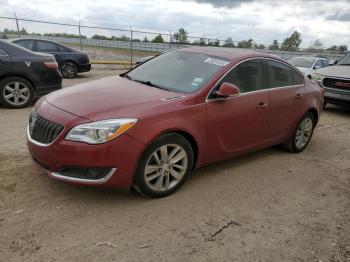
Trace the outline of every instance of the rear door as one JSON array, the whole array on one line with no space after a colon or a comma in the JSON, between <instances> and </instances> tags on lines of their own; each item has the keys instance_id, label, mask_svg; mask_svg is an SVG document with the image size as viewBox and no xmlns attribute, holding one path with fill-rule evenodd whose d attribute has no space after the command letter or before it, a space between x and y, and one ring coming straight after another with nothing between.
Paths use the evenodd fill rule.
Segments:
<instances>
[{"instance_id":1,"label":"rear door","mask_svg":"<svg viewBox=\"0 0 350 262\"><path fill-rule=\"evenodd\" d=\"M207 114L206 147L206 152L208 152L204 157L206 163L209 163L229 158L235 155L255 149L266 143L266 127L269 105L269 91L265 89L266 85L263 61L260 59L253 59L241 63L232 69L219 83L214 89L211 94L224 82L228 82L234 84L240 88L241 94L223 99L219 99L212 95L209 95L206 105Z\"/></svg>"},{"instance_id":2,"label":"rear door","mask_svg":"<svg viewBox=\"0 0 350 262\"><path fill-rule=\"evenodd\" d=\"M60 64L62 59L61 59L59 46L54 43L48 41L40 40L36 40L36 47L35 47L37 52L48 53L54 55L57 62Z\"/></svg>"},{"instance_id":3,"label":"rear door","mask_svg":"<svg viewBox=\"0 0 350 262\"><path fill-rule=\"evenodd\" d=\"M35 48L34 44L34 40L30 39L25 39L21 40L16 40L14 43L23 47L29 50L34 51Z\"/></svg>"},{"instance_id":4,"label":"rear door","mask_svg":"<svg viewBox=\"0 0 350 262\"><path fill-rule=\"evenodd\" d=\"M8 73L11 67L11 59L5 52L0 49L0 76L5 74Z\"/></svg>"},{"instance_id":5,"label":"rear door","mask_svg":"<svg viewBox=\"0 0 350 262\"><path fill-rule=\"evenodd\" d=\"M268 75L268 87L270 91L270 110L267 128L269 138L273 141L279 141L288 137L293 130L296 122L298 121L304 100L304 77L291 67L288 65L276 60L265 59Z\"/></svg>"}]
</instances>

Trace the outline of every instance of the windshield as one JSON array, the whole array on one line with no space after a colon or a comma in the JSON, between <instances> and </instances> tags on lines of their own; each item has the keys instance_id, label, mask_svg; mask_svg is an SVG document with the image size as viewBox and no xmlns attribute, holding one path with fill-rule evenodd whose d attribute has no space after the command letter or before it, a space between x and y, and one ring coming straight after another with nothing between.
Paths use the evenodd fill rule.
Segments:
<instances>
[{"instance_id":1,"label":"windshield","mask_svg":"<svg viewBox=\"0 0 350 262\"><path fill-rule=\"evenodd\" d=\"M229 63L228 60L221 58L217 58L203 54L192 53L180 51L171 51L156 57L137 67L125 75L123 75L131 80L141 82L145 84L159 88L179 92L190 93L199 89L212 78L213 75L221 68Z\"/></svg>"},{"instance_id":2,"label":"windshield","mask_svg":"<svg viewBox=\"0 0 350 262\"><path fill-rule=\"evenodd\" d=\"M350 65L350 53L349 53L343 57L339 62L338 65Z\"/></svg>"},{"instance_id":3,"label":"windshield","mask_svg":"<svg viewBox=\"0 0 350 262\"><path fill-rule=\"evenodd\" d=\"M287 61L291 64L298 67L311 68L315 61L315 59L311 58L294 57Z\"/></svg>"}]
</instances>

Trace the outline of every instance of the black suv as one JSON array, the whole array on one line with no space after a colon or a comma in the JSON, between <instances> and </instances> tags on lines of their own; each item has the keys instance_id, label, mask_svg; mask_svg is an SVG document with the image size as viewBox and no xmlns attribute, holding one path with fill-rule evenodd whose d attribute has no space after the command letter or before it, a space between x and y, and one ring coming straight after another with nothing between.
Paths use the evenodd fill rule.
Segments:
<instances>
[{"instance_id":1,"label":"black suv","mask_svg":"<svg viewBox=\"0 0 350 262\"><path fill-rule=\"evenodd\" d=\"M78 73L86 72L91 70L91 65L87 54L64 45L53 41L39 39L29 38L23 38L18 39L13 39L10 41L32 51L39 52L48 53L54 55L59 65L60 70L64 78L72 78L76 77Z\"/></svg>"},{"instance_id":2,"label":"black suv","mask_svg":"<svg viewBox=\"0 0 350 262\"><path fill-rule=\"evenodd\" d=\"M36 53L11 43L6 40L0 40L0 102L3 106L11 108L19 108L24 107L30 104L36 96L41 96L55 90L62 88L62 80L61 75L58 69L58 65L53 55Z\"/></svg>"}]
</instances>

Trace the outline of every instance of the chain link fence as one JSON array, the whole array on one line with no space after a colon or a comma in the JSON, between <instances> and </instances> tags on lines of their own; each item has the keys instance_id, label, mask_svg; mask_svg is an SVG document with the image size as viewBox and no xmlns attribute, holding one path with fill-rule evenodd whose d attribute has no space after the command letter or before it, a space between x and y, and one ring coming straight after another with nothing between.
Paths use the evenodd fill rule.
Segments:
<instances>
[{"instance_id":1,"label":"chain link fence","mask_svg":"<svg viewBox=\"0 0 350 262\"><path fill-rule=\"evenodd\" d=\"M186 47L194 45L205 46L218 46L228 48L237 48L235 47L226 47L232 45L237 46L238 42L233 40L228 46L227 40L205 37L187 36L187 44L177 42L175 34L170 32L156 32L137 30L131 27L127 28L119 28L92 26L83 24L79 22L75 24L73 23L54 22L20 18L15 15L14 17L0 17L0 21L4 21L2 29L0 26L0 32L7 38L12 38L16 37L23 38L38 38L52 40L60 42L69 45L86 52L94 60L104 61L119 60L127 61L133 63L142 57L153 55L170 49L177 48ZM313 53L302 51L296 52L276 50L260 49L254 49L254 44L252 49L260 52L272 54L280 57L283 59L289 59L296 56L322 56L331 59L339 59L343 54L328 52L317 52ZM35 33L35 28L40 28L40 32L44 28L47 33ZM4 31L6 27L8 30Z\"/></svg>"}]
</instances>

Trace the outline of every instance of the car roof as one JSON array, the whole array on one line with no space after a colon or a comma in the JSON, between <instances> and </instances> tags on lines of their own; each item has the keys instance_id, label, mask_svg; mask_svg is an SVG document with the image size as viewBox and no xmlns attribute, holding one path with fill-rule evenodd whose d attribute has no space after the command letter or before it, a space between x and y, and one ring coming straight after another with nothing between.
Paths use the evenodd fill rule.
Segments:
<instances>
[{"instance_id":1,"label":"car roof","mask_svg":"<svg viewBox=\"0 0 350 262\"><path fill-rule=\"evenodd\" d=\"M11 42L13 42L23 40L33 40L33 41L35 40L44 41L56 44L64 47L70 50L75 52L79 52L79 51L66 45L56 41L46 39L31 37L25 37L21 38L12 38L8 40Z\"/></svg>"},{"instance_id":2,"label":"car roof","mask_svg":"<svg viewBox=\"0 0 350 262\"><path fill-rule=\"evenodd\" d=\"M263 57L277 59L283 61L282 59L277 56L266 53L258 52L247 49L228 48L222 47L185 47L187 48L175 49L178 51L190 52L203 54L224 58L229 60L250 58L257 57Z\"/></svg>"}]
</instances>

